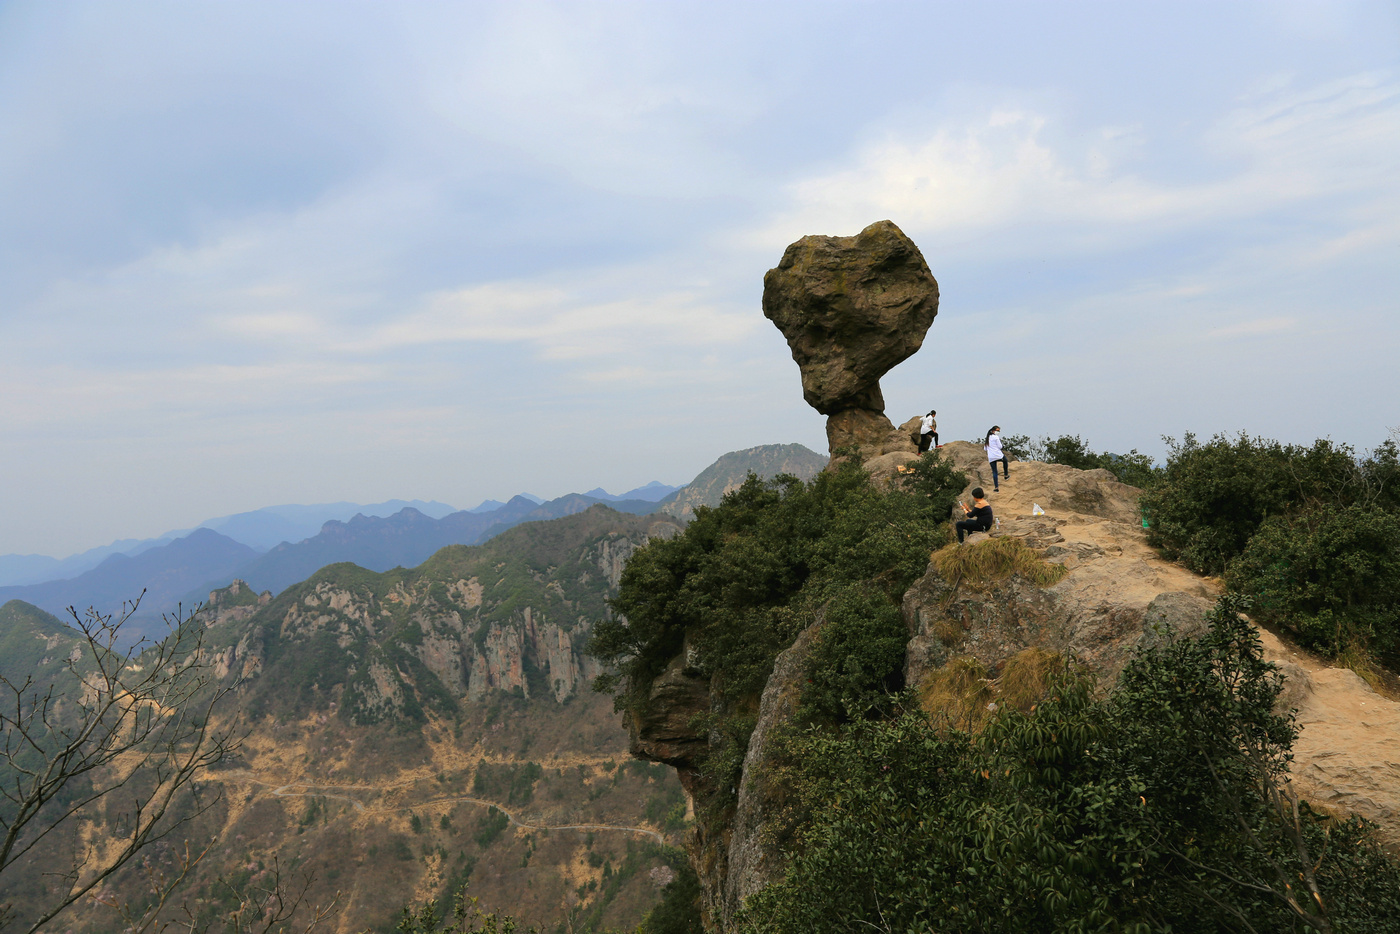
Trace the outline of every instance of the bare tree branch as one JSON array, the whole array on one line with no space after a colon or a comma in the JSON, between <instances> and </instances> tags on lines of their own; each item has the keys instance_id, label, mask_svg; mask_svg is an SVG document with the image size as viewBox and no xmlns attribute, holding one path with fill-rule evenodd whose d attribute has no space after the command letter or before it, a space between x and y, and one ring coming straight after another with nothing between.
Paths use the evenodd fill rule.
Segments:
<instances>
[{"instance_id":1,"label":"bare tree branch","mask_svg":"<svg viewBox=\"0 0 1400 934\"><path fill-rule=\"evenodd\" d=\"M36 684L31 676L18 685L0 676L0 734L0 889L8 870L58 835L99 819L116 828L105 849L77 847L51 903L31 908L24 920L24 931L34 932L72 904L89 895L143 851L199 817L218 802L218 797L184 807L182 794L201 773L235 754L242 742L233 725L215 725L216 707L238 683L218 681L204 643L204 630L192 613L165 618L170 634L155 644L142 640L122 650L121 631L139 607L139 597L115 614L70 611L82 642L67 661L65 684ZM187 854L182 869L159 893L160 906L203 856ZM0 911L0 926L16 917L8 905Z\"/></svg>"}]
</instances>

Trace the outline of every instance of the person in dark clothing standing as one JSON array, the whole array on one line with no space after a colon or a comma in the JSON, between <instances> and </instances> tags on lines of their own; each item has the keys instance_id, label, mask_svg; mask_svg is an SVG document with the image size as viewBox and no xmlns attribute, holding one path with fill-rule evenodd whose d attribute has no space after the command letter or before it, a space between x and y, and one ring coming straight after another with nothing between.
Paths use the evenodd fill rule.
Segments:
<instances>
[{"instance_id":1,"label":"person in dark clothing standing","mask_svg":"<svg viewBox=\"0 0 1400 934\"><path fill-rule=\"evenodd\" d=\"M976 487L971 492L975 502L971 509L965 504L959 503L968 518L955 523L959 544L963 543L965 533L988 531L993 526L993 515L991 507L985 498L984 490L980 487Z\"/></svg>"}]
</instances>

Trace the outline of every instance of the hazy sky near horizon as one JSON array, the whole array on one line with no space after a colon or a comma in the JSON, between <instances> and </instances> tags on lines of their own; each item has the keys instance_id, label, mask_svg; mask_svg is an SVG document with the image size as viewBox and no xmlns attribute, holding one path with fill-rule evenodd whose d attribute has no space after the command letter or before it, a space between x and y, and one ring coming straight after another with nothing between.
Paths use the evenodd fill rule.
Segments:
<instances>
[{"instance_id":1,"label":"hazy sky near horizon","mask_svg":"<svg viewBox=\"0 0 1400 934\"><path fill-rule=\"evenodd\" d=\"M1244 431L1301 443L1323 435L1367 449L1400 424L1400 10L1395 3L716 3L0 2L0 553L64 554L272 504L424 498L470 507L486 498L685 482L724 451L793 440L824 450L824 419L805 405L788 347L759 310L763 273L803 234L847 235L889 217L918 243L941 286L941 308L921 352L882 381L895 423L935 406L943 439L978 437L994 421L1011 434L1081 434L1095 449L1164 451L1161 435Z\"/></svg>"}]
</instances>

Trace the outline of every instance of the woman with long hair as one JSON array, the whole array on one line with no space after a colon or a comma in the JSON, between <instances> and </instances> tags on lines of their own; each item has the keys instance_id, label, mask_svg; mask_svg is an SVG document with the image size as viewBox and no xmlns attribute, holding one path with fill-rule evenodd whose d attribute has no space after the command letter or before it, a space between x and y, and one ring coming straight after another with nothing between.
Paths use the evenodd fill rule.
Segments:
<instances>
[{"instance_id":1,"label":"woman with long hair","mask_svg":"<svg viewBox=\"0 0 1400 934\"><path fill-rule=\"evenodd\" d=\"M999 492L997 464L1001 464L1003 472L1003 477L1009 479L1009 470L1008 461L1004 453L1000 436L1000 427L995 425L987 433L984 445L986 449L994 486L994 492Z\"/></svg>"},{"instance_id":2,"label":"woman with long hair","mask_svg":"<svg viewBox=\"0 0 1400 934\"><path fill-rule=\"evenodd\" d=\"M921 418L919 450L920 454L927 452L932 447L938 447L938 434L936 430L936 411L932 410Z\"/></svg>"}]
</instances>

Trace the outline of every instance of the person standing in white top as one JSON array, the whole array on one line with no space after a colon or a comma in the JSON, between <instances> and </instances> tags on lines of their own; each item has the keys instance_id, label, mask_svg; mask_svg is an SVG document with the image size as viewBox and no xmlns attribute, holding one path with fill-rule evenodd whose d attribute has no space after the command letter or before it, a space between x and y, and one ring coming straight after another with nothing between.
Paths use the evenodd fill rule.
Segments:
<instances>
[{"instance_id":1,"label":"person standing in white top","mask_svg":"<svg viewBox=\"0 0 1400 934\"><path fill-rule=\"evenodd\" d=\"M999 486L997 474L997 463L1001 464L1004 478L1009 479L1009 468L1007 459L1003 451L1001 439L999 434L1000 428L994 425L987 434L985 442L988 460L990 465L995 492L999 492Z\"/></svg>"},{"instance_id":2,"label":"person standing in white top","mask_svg":"<svg viewBox=\"0 0 1400 934\"><path fill-rule=\"evenodd\" d=\"M938 436L936 429L935 411L931 411L921 419L919 451L920 454L927 452L931 446L938 446Z\"/></svg>"}]
</instances>

